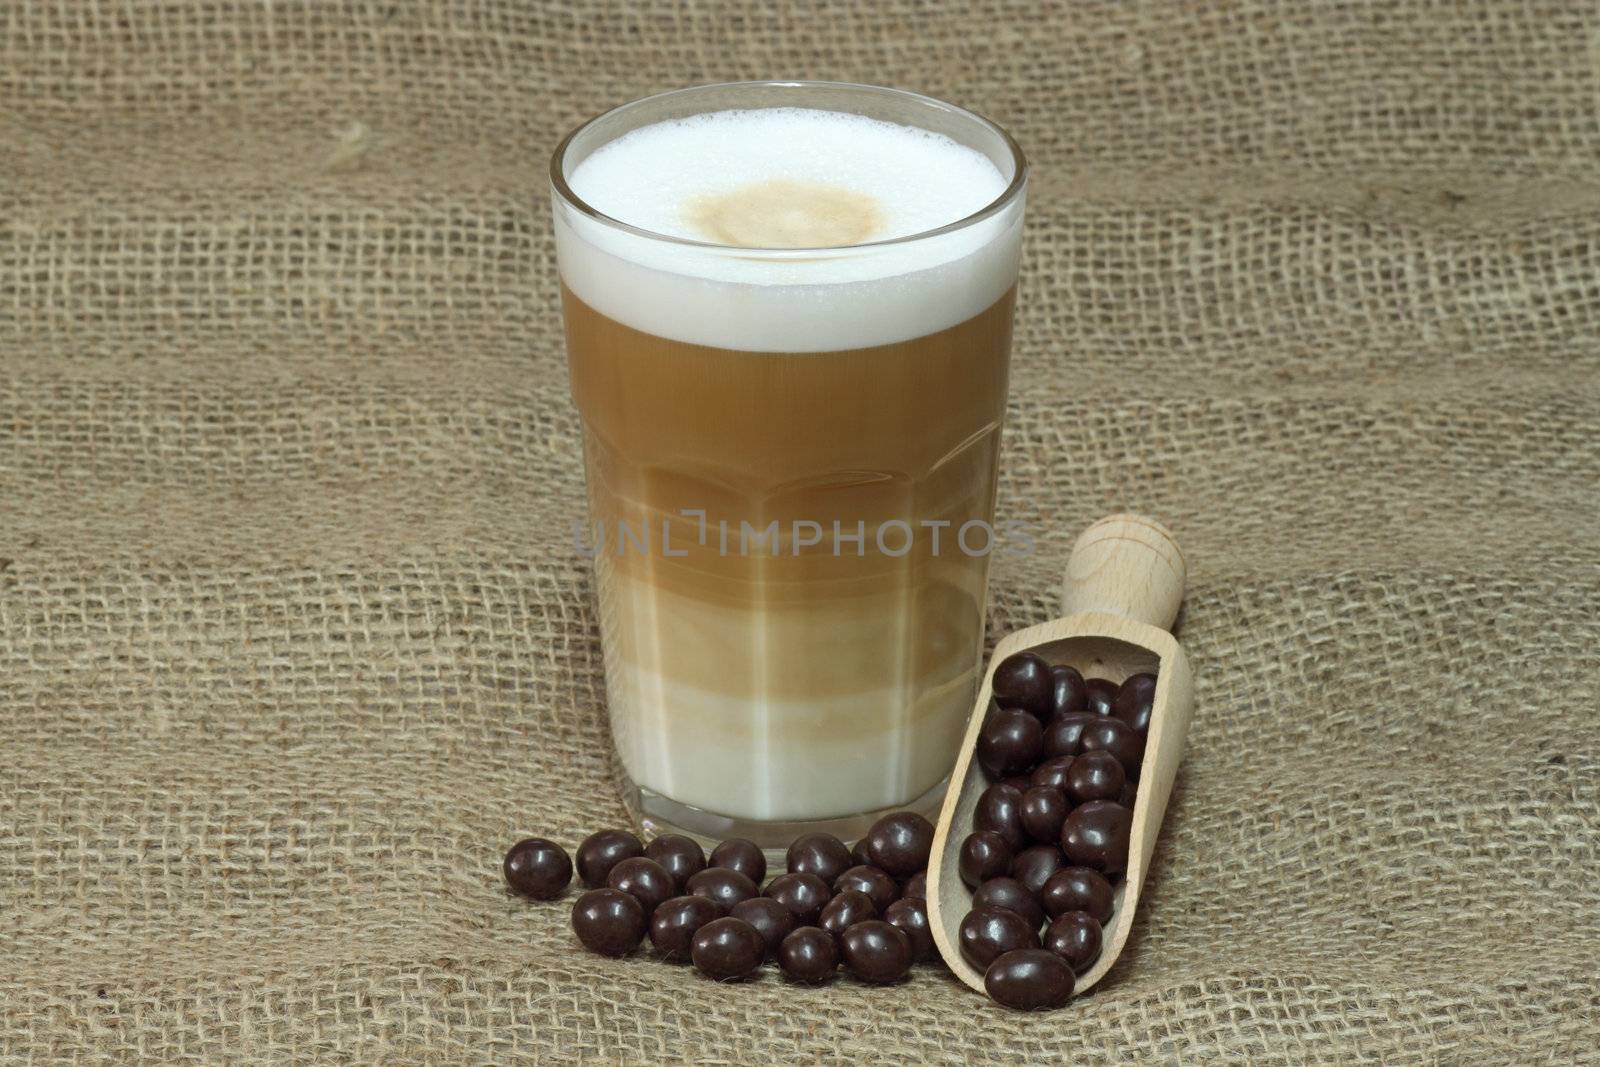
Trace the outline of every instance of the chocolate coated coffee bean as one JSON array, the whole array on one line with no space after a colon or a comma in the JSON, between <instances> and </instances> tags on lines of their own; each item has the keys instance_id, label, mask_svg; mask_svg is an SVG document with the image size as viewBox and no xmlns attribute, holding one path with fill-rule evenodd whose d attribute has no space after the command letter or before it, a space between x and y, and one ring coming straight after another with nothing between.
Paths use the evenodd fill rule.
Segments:
<instances>
[{"instance_id":1,"label":"chocolate coated coffee bean","mask_svg":"<svg viewBox=\"0 0 1600 1067\"><path fill-rule=\"evenodd\" d=\"M925 870L916 873L902 884L900 895L901 899L913 898L920 899L925 899L927 895L926 883L928 878Z\"/></svg>"},{"instance_id":2,"label":"chocolate coated coffee bean","mask_svg":"<svg viewBox=\"0 0 1600 1067\"><path fill-rule=\"evenodd\" d=\"M1132 782L1127 782L1124 787L1118 798L1118 803L1132 811L1135 809L1137 794L1137 788L1136 784Z\"/></svg>"},{"instance_id":3,"label":"chocolate coated coffee bean","mask_svg":"<svg viewBox=\"0 0 1600 1067\"><path fill-rule=\"evenodd\" d=\"M838 962L838 949L834 936L816 926L805 926L793 930L781 943L777 957L780 968L787 977L801 982L816 983L825 981L833 976Z\"/></svg>"},{"instance_id":4,"label":"chocolate coated coffee bean","mask_svg":"<svg viewBox=\"0 0 1600 1067\"><path fill-rule=\"evenodd\" d=\"M1071 807L1063 793L1055 788L1046 786L1034 786L1023 794L1019 808L1019 819L1026 834L1032 841L1054 843L1059 839L1061 827Z\"/></svg>"},{"instance_id":5,"label":"chocolate coated coffee bean","mask_svg":"<svg viewBox=\"0 0 1600 1067\"><path fill-rule=\"evenodd\" d=\"M1051 667L1052 688L1051 713L1052 717L1071 712L1078 712L1086 710L1086 697L1087 691L1083 677L1077 669L1068 665L1059 665Z\"/></svg>"},{"instance_id":6,"label":"chocolate coated coffee bean","mask_svg":"<svg viewBox=\"0 0 1600 1067\"><path fill-rule=\"evenodd\" d=\"M1080 751L1082 733L1086 726L1096 721L1097 717L1087 712L1071 712L1057 717L1046 727L1043 738L1042 751L1047 758L1076 755Z\"/></svg>"},{"instance_id":7,"label":"chocolate coated coffee bean","mask_svg":"<svg viewBox=\"0 0 1600 1067\"><path fill-rule=\"evenodd\" d=\"M999 780L998 784L1002 784L1010 786L1018 790L1019 793L1025 793L1033 784L1029 775L1016 775Z\"/></svg>"},{"instance_id":8,"label":"chocolate coated coffee bean","mask_svg":"<svg viewBox=\"0 0 1600 1067\"><path fill-rule=\"evenodd\" d=\"M1086 679L1086 711L1099 716L1111 716L1118 689L1117 684L1102 678Z\"/></svg>"},{"instance_id":9,"label":"chocolate coated coffee bean","mask_svg":"<svg viewBox=\"0 0 1600 1067\"><path fill-rule=\"evenodd\" d=\"M676 889L681 893L688 878L706 867L706 858L702 847L695 841L685 836L669 834L656 838L646 846L644 855L661 865L672 878Z\"/></svg>"},{"instance_id":10,"label":"chocolate coated coffee bean","mask_svg":"<svg viewBox=\"0 0 1600 1067\"><path fill-rule=\"evenodd\" d=\"M762 937L769 957L775 954L782 941L795 927L794 919L788 908L781 903L768 897L753 897L734 906L730 913L732 917L748 922Z\"/></svg>"},{"instance_id":11,"label":"chocolate coated coffee bean","mask_svg":"<svg viewBox=\"0 0 1600 1067\"><path fill-rule=\"evenodd\" d=\"M1050 665L1035 653L1021 652L1009 656L996 667L992 681L992 691L996 702L1001 708L1023 710L1037 717L1046 717L1051 713L1052 684Z\"/></svg>"},{"instance_id":12,"label":"chocolate coated coffee bean","mask_svg":"<svg viewBox=\"0 0 1600 1067\"><path fill-rule=\"evenodd\" d=\"M508 850L503 860L503 875L509 888L522 895L541 900L553 899L563 893L571 880L573 869L572 863L566 852L557 844L547 839L534 837L519 841Z\"/></svg>"},{"instance_id":13,"label":"chocolate coated coffee bean","mask_svg":"<svg viewBox=\"0 0 1600 1067\"><path fill-rule=\"evenodd\" d=\"M1131 825L1131 812L1121 805L1110 801L1092 801L1075 809L1064 823L1062 834L1062 850L1072 864L1092 868L1110 876L1118 875L1126 869Z\"/></svg>"},{"instance_id":14,"label":"chocolate coated coffee bean","mask_svg":"<svg viewBox=\"0 0 1600 1067\"><path fill-rule=\"evenodd\" d=\"M758 895L757 887L749 878L729 868L709 867L688 878L685 888L689 894L707 897L722 906L725 911L730 911L737 904Z\"/></svg>"},{"instance_id":15,"label":"chocolate coated coffee bean","mask_svg":"<svg viewBox=\"0 0 1600 1067\"><path fill-rule=\"evenodd\" d=\"M998 834L1014 851L1025 842L1025 834L1020 819L1021 792L1012 786L1001 784L988 786L979 796L974 811L974 830L985 830Z\"/></svg>"},{"instance_id":16,"label":"chocolate coated coffee bean","mask_svg":"<svg viewBox=\"0 0 1600 1067\"><path fill-rule=\"evenodd\" d=\"M1039 945L1036 930L1028 927L1026 920L1010 910L994 908L974 908L964 917L959 928L959 943L962 957L977 970L984 971L994 959L1007 952Z\"/></svg>"},{"instance_id":17,"label":"chocolate coated coffee bean","mask_svg":"<svg viewBox=\"0 0 1600 1067\"><path fill-rule=\"evenodd\" d=\"M814 926L818 920L822 909L832 897L831 888L814 874L791 874L778 876L766 888L765 895L781 903L790 910L798 926Z\"/></svg>"},{"instance_id":18,"label":"chocolate coated coffee bean","mask_svg":"<svg viewBox=\"0 0 1600 1067\"><path fill-rule=\"evenodd\" d=\"M1038 786L1045 786L1058 789L1065 793L1067 789L1067 778L1074 756L1066 755L1050 757L1036 767L1029 779L1029 787Z\"/></svg>"},{"instance_id":19,"label":"chocolate coated coffee bean","mask_svg":"<svg viewBox=\"0 0 1600 1067\"><path fill-rule=\"evenodd\" d=\"M875 822L865 838L867 855L871 865L878 867L897 879L909 877L927 866L935 829L925 817L912 812L897 812L883 817Z\"/></svg>"},{"instance_id":20,"label":"chocolate coated coffee bean","mask_svg":"<svg viewBox=\"0 0 1600 1067\"><path fill-rule=\"evenodd\" d=\"M637 836L625 830L610 829L593 832L581 842L576 853L577 869L580 878L587 887L594 888L604 886L612 868L624 859L643 856L644 846Z\"/></svg>"},{"instance_id":21,"label":"chocolate coated coffee bean","mask_svg":"<svg viewBox=\"0 0 1600 1067\"><path fill-rule=\"evenodd\" d=\"M1120 760L1109 751L1097 750L1083 753L1076 758L1068 773L1068 791L1073 801L1078 804L1094 800L1118 800L1127 782L1126 774Z\"/></svg>"},{"instance_id":22,"label":"chocolate coated coffee bean","mask_svg":"<svg viewBox=\"0 0 1600 1067\"><path fill-rule=\"evenodd\" d=\"M1153 708L1154 695L1156 687L1156 675L1140 673L1131 676L1122 683L1113 705L1113 714L1126 723L1142 736L1146 735Z\"/></svg>"},{"instance_id":23,"label":"chocolate coated coffee bean","mask_svg":"<svg viewBox=\"0 0 1600 1067\"><path fill-rule=\"evenodd\" d=\"M622 860L613 867L607 879L608 887L632 894L639 902L648 920L657 906L678 894L676 885L671 875L657 861L641 856Z\"/></svg>"},{"instance_id":24,"label":"chocolate coated coffee bean","mask_svg":"<svg viewBox=\"0 0 1600 1067\"><path fill-rule=\"evenodd\" d=\"M874 866L864 865L851 868L841 874L832 887L835 894L848 890L864 892L872 901L875 909L879 914L900 895L898 883L885 872Z\"/></svg>"},{"instance_id":25,"label":"chocolate coated coffee bean","mask_svg":"<svg viewBox=\"0 0 1600 1067\"><path fill-rule=\"evenodd\" d=\"M707 866L733 870L744 875L757 885L766 877L767 861L761 848L748 839L734 838L721 841L712 852Z\"/></svg>"},{"instance_id":26,"label":"chocolate coated coffee bean","mask_svg":"<svg viewBox=\"0 0 1600 1067\"><path fill-rule=\"evenodd\" d=\"M657 907L650 919L649 932L653 945L668 958L688 958L693 936L701 926L726 914L720 906L708 898L692 895L684 895L669 899Z\"/></svg>"},{"instance_id":27,"label":"chocolate coated coffee bean","mask_svg":"<svg viewBox=\"0 0 1600 1067\"><path fill-rule=\"evenodd\" d=\"M620 957L632 952L642 941L646 927L646 917L638 901L630 894L617 889L599 888L583 893L575 902L571 916L572 927L580 941L589 950L605 956Z\"/></svg>"},{"instance_id":28,"label":"chocolate coated coffee bean","mask_svg":"<svg viewBox=\"0 0 1600 1067\"><path fill-rule=\"evenodd\" d=\"M707 923L696 932L691 943L691 958L695 968L714 980L725 981L747 978L758 970L765 954L765 944L760 933L747 922L727 915Z\"/></svg>"},{"instance_id":29,"label":"chocolate coated coffee bean","mask_svg":"<svg viewBox=\"0 0 1600 1067\"><path fill-rule=\"evenodd\" d=\"M1071 911L1062 914L1054 919L1047 928L1043 943L1044 948L1062 957L1079 974L1089 968L1100 955L1103 935L1101 925L1094 917L1083 911Z\"/></svg>"},{"instance_id":30,"label":"chocolate coated coffee bean","mask_svg":"<svg viewBox=\"0 0 1600 1067\"><path fill-rule=\"evenodd\" d=\"M1034 846L1024 850L1014 858L1010 871L1010 877L1021 883L1036 898L1049 879L1066 864L1056 844Z\"/></svg>"},{"instance_id":31,"label":"chocolate coated coffee bean","mask_svg":"<svg viewBox=\"0 0 1600 1067\"><path fill-rule=\"evenodd\" d=\"M985 973L985 989L996 1002L1013 1009L1027 1011L1050 1010L1063 1007L1071 998L1076 982L1071 968L1061 957L1042 949L1021 949L1007 953L993 961Z\"/></svg>"},{"instance_id":32,"label":"chocolate coated coffee bean","mask_svg":"<svg viewBox=\"0 0 1600 1067\"><path fill-rule=\"evenodd\" d=\"M871 898L864 893L853 889L846 889L836 893L822 910L819 920L820 927L837 936L856 923L878 917L878 911Z\"/></svg>"},{"instance_id":33,"label":"chocolate coated coffee bean","mask_svg":"<svg viewBox=\"0 0 1600 1067\"><path fill-rule=\"evenodd\" d=\"M1101 750L1109 752L1121 763L1129 780L1137 780L1144 749L1144 739L1125 723L1115 718L1104 718L1085 726L1080 742L1080 750L1084 753Z\"/></svg>"},{"instance_id":34,"label":"chocolate coated coffee bean","mask_svg":"<svg viewBox=\"0 0 1600 1067\"><path fill-rule=\"evenodd\" d=\"M851 851L838 838L826 833L811 833L797 838L789 847L786 858L787 870L791 873L813 873L830 884L842 873L851 867Z\"/></svg>"},{"instance_id":35,"label":"chocolate coated coffee bean","mask_svg":"<svg viewBox=\"0 0 1600 1067\"><path fill-rule=\"evenodd\" d=\"M884 920L901 929L911 941L913 963L930 958L934 953L935 947L927 914L925 899L905 897L890 905L883 914Z\"/></svg>"},{"instance_id":36,"label":"chocolate coated coffee bean","mask_svg":"<svg viewBox=\"0 0 1600 1067\"><path fill-rule=\"evenodd\" d=\"M841 956L846 966L857 979L873 983L887 983L897 981L906 975L912 963L912 947L907 933L881 919L870 919L850 926L839 937Z\"/></svg>"},{"instance_id":37,"label":"chocolate coated coffee bean","mask_svg":"<svg viewBox=\"0 0 1600 1067\"><path fill-rule=\"evenodd\" d=\"M1012 849L1005 839L995 832L980 830L968 835L961 845L958 862L960 877L969 888L975 888L989 879L1006 875L1009 871L1013 856Z\"/></svg>"},{"instance_id":38,"label":"chocolate coated coffee bean","mask_svg":"<svg viewBox=\"0 0 1600 1067\"><path fill-rule=\"evenodd\" d=\"M872 865L872 860L867 851L867 840L864 836L853 844L850 851L851 866L866 865Z\"/></svg>"},{"instance_id":39,"label":"chocolate coated coffee bean","mask_svg":"<svg viewBox=\"0 0 1600 1067\"><path fill-rule=\"evenodd\" d=\"M1051 876L1039 894L1041 904L1052 918L1071 911L1085 911L1103 925L1111 919L1114 906L1114 889L1109 880L1097 871L1081 866L1064 868Z\"/></svg>"},{"instance_id":40,"label":"chocolate coated coffee bean","mask_svg":"<svg viewBox=\"0 0 1600 1067\"><path fill-rule=\"evenodd\" d=\"M1044 922L1044 912L1034 895L1018 880L1008 877L987 880L973 893L972 904L973 908L996 908L1017 912L1028 924L1031 931L1037 931Z\"/></svg>"},{"instance_id":41,"label":"chocolate coated coffee bean","mask_svg":"<svg viewBox=\"0 0 1600 1067\"><path fill-rule=\"evenodd\" d=\"M1043 750L1043 728L1039 720L1028 712L1014 709L1000 709L990 714L981 731L976 746L976 759L991 781L997 781L1013 775L1023 775L1030 772L1039 759Z\"/></svg>"}]
</instances>

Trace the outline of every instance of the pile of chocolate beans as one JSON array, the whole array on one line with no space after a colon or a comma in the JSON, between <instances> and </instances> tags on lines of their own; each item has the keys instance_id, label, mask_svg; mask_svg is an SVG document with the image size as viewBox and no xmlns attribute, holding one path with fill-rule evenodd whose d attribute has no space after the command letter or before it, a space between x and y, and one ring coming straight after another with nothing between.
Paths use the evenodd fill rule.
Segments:
<instances>
[{"instance_id":1,"label":"pile of chocolate beans","mask_svg":"<svg viewBox=\"0 0 1600 1067\"><path fill-rule=\"evenodd\" d=\"M959 845L959 875L971 892L971 906L958 928L960 952L985 978L986 990L1001 1005L1029 1011L1061 1007L1073 995L1075 979L1099 958L1104 927L1113 917L1116 886L1127 867L1131 820L1157 681L1152 673L1134 674L1119 685L1023 651L998 664L991 684L995 702L981 730L975 755L989 782L974 808L974 830ZM793 982L828 982L841 965L860 981L885 984L903 979L915 962L936 957L926 906L926 869L935 831L923 816L901 811L879 819L853 848L828 833L810 833L791 842L783 871L768 881L766 854L748 839L725 839L708 853L695 840L669 833L646 844L630 831L609 828L586 836L576 851L576 871L585 888L570 912L573 931L587 949L611 957L629 956L647 939L663 959L687 960L709 979L728 981L752 978L769 959ZM552 900L566 892L575 871L572 857L554 841L536 837L517 842L504 857L503 874L512 891L537 899Z\"/></svg>"},{"instance_id":2,"label":"pile of chocolate beans","mask_svg":"<svg viewBox=\"0 0 1600 1067\"><path fill-rule=\"evenodd\" d=\"M710 979L729 981L755 977L764 961L773 960L789 980L813 984L831 980L841 963L855 978L868 983L890 983L905 977L913 964L936 955L926 909L926 868L935 830L926 818L900 811L880 818L852 849L831 834L810 833L793 840L786 853L786 871L766 882L767 861L762 849L746 839L723 840L707 855L699 843L681 835L662 835L646 845L630 831L611 829L590 834L576 849L577 873L587 889L575 902L570 919L577 938L589 950L611 957L628 956L648 937L660 957L688 961ZM503 873L511 890L538 899L559 898L571 881L574 866L565 849L545 838L529 838L514 845L504 858Z\"/></svg>"},{"instance_id":3,"label":"pile of chocolate beans","mask_svg":"<svg viewBox=\"0 0 1600 1067\"><path fill-rule=\"evenodd\" d=\"M1113 916L1115 888L1127 867L1131 820L1156 686L1155 675L1139 672L1120 684L1099 678L1086 679L1072 666L1050 664L1032 651L1006 657L995 669L992 685L995 704L982 727L975 755L990 784L979 797L974 812L974 830L959 846L959 873L971 894L971 908L959 926L960 951L967 962L984 974L986 991L999 1003L1028 1011L1059 1007L1072 997L1075 980L1099 958L1104 927Z\"/></svg>"}]
</instances>

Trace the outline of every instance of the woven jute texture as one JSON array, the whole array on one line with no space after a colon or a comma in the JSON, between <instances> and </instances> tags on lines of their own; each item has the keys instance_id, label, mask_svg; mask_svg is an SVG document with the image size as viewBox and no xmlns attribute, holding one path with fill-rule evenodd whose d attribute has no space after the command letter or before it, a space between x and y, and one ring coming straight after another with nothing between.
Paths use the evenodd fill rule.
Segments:
<instances>
[{"instance_id":1,"label":"woven jute texture","mask_svg":"<svg viewBox=\"0 0 1600 1067\"><path fill-rule=\"evenodd\" d=\"M48 1063L913 1063L1570 1064L1600 1053L1600 12L1590 0L1501 2L863 3L140 0L7 0L0 16L0 1061ZM757 77L824 77L913 87L984 111L1012 129L1035 165L999 510L1043 530L1036 555L996 562L990 638L1054 614L1058 573L1075 532L1100 513L1137 508L1171 524L1193 564L1181 635L1197 668L1198 703L1187 754L1133 940L1106 983L1066 1011L1010 1015L930 967L896 988L713 984L653 958L607 961L577 948L563 903L513 900L497 871L506 844L535 831L568 843L624 817L610 782L592 583L570 533L585 504L562 345L543 168L559 135L603 107L680 84Z\"/></svg>"}]
</instances>

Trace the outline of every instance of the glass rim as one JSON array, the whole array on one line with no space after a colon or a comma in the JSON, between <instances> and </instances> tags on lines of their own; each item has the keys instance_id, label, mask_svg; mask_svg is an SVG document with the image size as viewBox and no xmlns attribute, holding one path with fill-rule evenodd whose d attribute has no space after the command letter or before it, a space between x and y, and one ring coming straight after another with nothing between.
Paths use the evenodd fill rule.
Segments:
<instances>
[{"instance_id":1,"label":"glass rim","mask_svg":"<svg viewBox=\"0 0 1600 1067\"><path fill-rule=\"evenodd\" d=\"M1030 167L1020 146L1004 127L978 113L940 99L909 90L852 82L816 80L756 80L707 83L674 89L631 100L589 118L564 135L551 156L550 175L553 191L563 202L590 219L608 228L653 241L767 259L814 258L819 254L888 247L920 241L965 229L1002 212L1023 195ZM685 238L637 226L607 214L586 202L570 187L562 168L571 145L582 133L608 117L650 102L711 90L743 87L782 89L854 89L912 101L969 119L998 137L1011 156L1015 170L1009 183L1000 194L976 211L940 226L893 238L850 245L833 245L813 247L755 248Z\"/></svg>"}]
</instances>

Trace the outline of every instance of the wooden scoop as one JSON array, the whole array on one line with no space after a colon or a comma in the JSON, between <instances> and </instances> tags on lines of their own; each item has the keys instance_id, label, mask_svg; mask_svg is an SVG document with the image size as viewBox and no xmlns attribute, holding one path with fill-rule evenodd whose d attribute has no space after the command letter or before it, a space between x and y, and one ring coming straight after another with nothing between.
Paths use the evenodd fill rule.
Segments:
<instances>
[{"instance_id":1,"label":"wooden scoop","mask_svg":"<svg viewBox=\"0 0 1600 1067\"><path fill-rule=\"evenodd\" d=\"M1030 649L1052 664L1072 664L1086 677L1104 677L1120 683L1133 673L1152 672L1158 679L1132 820L1127 872L1115 892L1115 912L1105 930L1100 958L1075 982L1079 992L1089 989L1112 967L1126 941L1180 759L1192 711L1192 675L1183 651L1169 632L1182 600L1187 568L1172 535L1156 521L1136 515L1114 515L1094 523L1077 539L1066 567L1063 594L1064 617L1008 635L996 648L970 720L935 833L928 873L928 914L934 940L947 966L971 988L984 992L984 975L961 957L958 928L971 906L971 893L959 877L958 860L961 844L972 831L974 807L989 783L973 756L980 732L993 703L991 687L995 666L1014 653Z\"/></svg>"}]
</instances>

